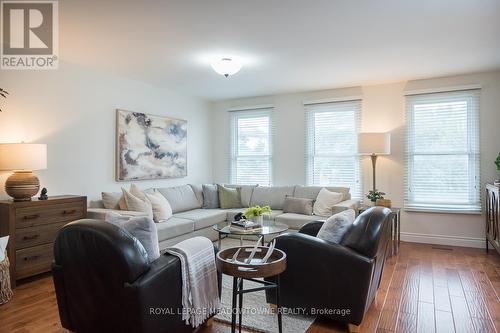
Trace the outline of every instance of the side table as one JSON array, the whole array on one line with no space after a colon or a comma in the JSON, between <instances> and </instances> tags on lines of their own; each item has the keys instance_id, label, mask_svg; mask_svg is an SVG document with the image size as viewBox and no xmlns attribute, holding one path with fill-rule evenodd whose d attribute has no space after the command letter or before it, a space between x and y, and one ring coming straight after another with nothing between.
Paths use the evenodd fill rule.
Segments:
<instances>
[{"instance_id":1,"label":"side table","mask_svg":"<svg viewBox=\"0 0 500 333\"><path fill-rule=\"evenodd\" d=\"M262 246L258 248L254 258L251 262L247 263L245 259L248 258L249 254L254 248L250 246L244 246L226 249L217 253L216 263L218 271L229 276L233 277L232 300L231 332L235 333L236 329L236 313L238 313L239 331L241 333L242 323L243 294L271 289L276 289L276 306L278 321L278 327L279 333L282 333L282 312L280 306L279 283L279 276L286 268L286 254L279 249L275 249L266 263L258 263L267 252L268 248ZM243 289L243 283L245 280L264 285L261 287ZM276 283L257 279L276 276Z\"/></svg>"},{"instance_id":2,"label":"side table","mask_svg":"<svg viewBox=\"0 0 500 333\"><path fill-rule=\"evenodd\" d=\"M390 217L391 229L391 256L396 254L399 252L400 242L400 230L401 216L400 218L401 209L394 207L388 207L391 211ZM373 206L363 206L358 207L358 214L360 214Z\"/></svg>"}]
</instances>

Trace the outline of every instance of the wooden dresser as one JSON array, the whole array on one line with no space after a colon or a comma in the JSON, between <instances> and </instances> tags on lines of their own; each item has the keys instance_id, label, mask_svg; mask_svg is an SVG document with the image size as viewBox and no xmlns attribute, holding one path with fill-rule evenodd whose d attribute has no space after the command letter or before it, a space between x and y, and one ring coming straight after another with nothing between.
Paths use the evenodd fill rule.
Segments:
<instances>
[{"instance_id":1,"label":"wooden dresser","mask_svg":"<svg viewBox=\"0 0 500 333\"><path fill-rule=\"evenodd\" d=\"M14 288L16 280L42 273L50 270L53 257L53 243L59 229L66 224L77 219L85 218L87 209L87 200L85 196L71 196L53 196L46 200L37 200L22 202L15 202L10 200L0 201L0 236L9 235L8 255L10 262L10 272L12 285Z\"/></svg>"},{"instance_id":2,"label":"wooden dresser","mask_svg":"<svg viewBox=\"0 0 500 333\"><path fill-rule=\"evenodd\" d=\"M490 243L500 254L500 246L499 223L499 208L500 210L499 191L500 187L492 184L486 184L486 194L485 198L486 204L486 252Z\"/></svg>"}]
</instances>

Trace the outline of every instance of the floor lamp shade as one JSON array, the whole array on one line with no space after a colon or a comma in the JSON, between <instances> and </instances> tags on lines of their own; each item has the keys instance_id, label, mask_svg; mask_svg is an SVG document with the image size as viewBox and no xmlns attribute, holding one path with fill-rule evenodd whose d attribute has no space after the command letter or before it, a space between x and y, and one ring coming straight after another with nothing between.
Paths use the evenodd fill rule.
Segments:
<instances>
[{"instance_id":1,"label":"floor lamp shade","mask_svg":"<svg viewBox=\"0 0 500 333\"><path fill-rule=\"evenodd\" d=\"M371 154L380 155L388 155L391 153L390 148L390 133L360 133L358 136L358 150L359 154L364 155L373 155Z\"/></svg>"},{"instance_id":2,"label":"floor lamp shade","mask_svg":"<svg viewBox=\"0 0 500 333\"><path fill-rule=\"evenodd\" d=\"M361 155L370 155L372 161L373 183L373 191L377 190L376 189L376 161L378 155L390 155L390 133L360 133L358 136L358 153Z\"/></svg>"},{"instance_id":3,"label":"floor lamp shade","mask_svg":"<svg viewBox=\"0 0 500 333\"><path fill-rule=\"evenodd\" d=\"M38 191L40 186L38 178L33 174L32 170L37 170L46 169L47 165L47 146L44 144L34 144L17 143L13 144L0 144L0 170L15 171L6 181L5 186L6 193L15 199L15 201L29 201Z\"/></svg>"}]
</instances>

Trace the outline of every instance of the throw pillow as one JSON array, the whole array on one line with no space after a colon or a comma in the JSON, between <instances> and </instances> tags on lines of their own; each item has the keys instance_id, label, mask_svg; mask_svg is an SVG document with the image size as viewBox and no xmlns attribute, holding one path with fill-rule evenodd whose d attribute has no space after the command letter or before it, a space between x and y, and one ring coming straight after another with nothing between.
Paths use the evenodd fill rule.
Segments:
<instances>
[{"instance_id":1,"label":"throw pillow","mask_svg":"<svg viewBox=\"0 0 500 333\"><path fill-rule=\"evenodd\" d=\"M113 209L117 210L120 209L119 204L120 201L122 197L122 193L116 192L102 192L101 195L102 200L104 208L109 209Z\"/></svg>"},{"instance_id":2,"label":"throw pillow","mask_svg":"<svg viewBox=\"0 0 500 333\"><path fill-rule=\"evenodd\" d=\"M333 206L341 202L343 197L342 193L332 192L324 188L322 188L319 193L314 204L313 211L314 215L325 216L332 216Z\"/></svg>"},{"instance_id":3,"label":"throw pillow","mask_svg":"<svg viewBox=\"0 0 500 333\"><path fill-rule=\"evenodd\" d=\"M314 201L312 199L292 197L287 196L285 199L283 207L283 212L286 213L291 213L307 215L312 215L313 213L313 203Z\"/></svg>"},{"instance_id":4,"label":"throw pillow","mask_svg":"<svg viewBox=\"0 0 500 333\"><path fill-rule=\"evenodd\" d=\"M153 214L153 218L155 222L159 223L169 219L172 215L172 209L169 203L165 197L158 191L154 191L153 193L145 193L146 198L148 199L152 206Z\"/></svg>"},{"instance_id":5,"label":"throw pillow","mask_svg":"<svg viewBox=\"0 0 500 333\"><path fill-rule=\"evenodd\" d=\"M126 230L142 244L147 253L149 263L159 258L160 254L157 230L155 223L151 218L145 217L131 217L125 216L112 212L108 212L105 217L105 221L115 225Z\"/></svg>"},{"instance_id":6,"label":"throw pillow","mask_svg":"<svg viewBox=\"0 0 500 333\"><path fill-rule=\"evenodd\" d=\"M203 198L203 206L201 207L208 209L219 208L219 198L217 185L211 184L203 184L202 186Z\"/></svg>"},{"instance_id":7,"label":"throw pillow","mask_svg":"<svg viewBox=\"0 0 500 333\"><path fill-rule=\"evenodd\" d=\"M331 242L339 244L347 231L354 221L355 219L355 212L352 208L333 215L326 220L323 224L317 235L318 238Z\"/></svg>"},{"instance_id":8,"label":"throw pillow","mask_svg":"<svg viewBox=\"0 0 500 333\"><path fill-rule=\"evenodd\" d=\"M144 201L146 200L146 195L141 191L137 185L133 184L131 184L130 187L129 192L136 197Z\"/></svg>"},{"instance_id":9,"label":"throw pillow","mask_svg":"<svg viewBox=\"0 0 500 333\"><path fill-rule=\"evenodd\" d=\"M153 211L152 206L148 199L143 200L135 196L124 188L122 188L122 191L124 199L126 206L126 210L132 211L136 211L145 213L148 217L153 218Z\"/></svg>"},{"instance_id":10,"label":"throw pillow","mask_svg":"<svg viewBox=\"0 0 500 333\"><path fill-rule=\"evenodd\" d=\"M219 198L220 208L224 209L235 208L240 208L241 206L241 199L240 188L228 188L221 185L217 185Z\"/></svg>"}]
</instances>

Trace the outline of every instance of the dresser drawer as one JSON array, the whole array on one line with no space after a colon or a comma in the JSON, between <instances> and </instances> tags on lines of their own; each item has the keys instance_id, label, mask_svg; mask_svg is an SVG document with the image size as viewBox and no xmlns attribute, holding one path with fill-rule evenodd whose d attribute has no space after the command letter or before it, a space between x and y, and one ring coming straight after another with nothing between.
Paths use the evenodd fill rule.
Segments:
<instances>
[{"instance_id":1,"label":"dresser drawer","mask_svg":"<svg viewBox=\"0 0 500 333\"><path fill-rule=\"evenodd\" d=\"M34 275L40 273L49 271L51 269L51 265L53 258L53 243L48 244L40 245L16 251L16 278L18 279Z\"/></svg>"},{"instance_id":2,"label":"dresser drawer","mask_svg":"<svg viewBox=\"0 0 500 333\"><path fill-rule=\"evenodd\" d=\"M85 215L84 210L84 206L82 202L70 202L59 204L49 205L42 207L37 207L17 208L15 214L16 223L16 228L24 228L55 223L62 222L69 222L81 218Z\"/></svg>"},{"instance_id":3,"label":"dresser drawer","mask_svg":"<svg viewBox=\"0 0 500 333\"><path fill-rule=\"evenodd\" d=\"M23 249L25 248L48 243L52 243L55 239L58 232L67 222L61 222L63 223L58 223L18 229L16 233L16 249Z\"/></svg>"}]
</instances>

